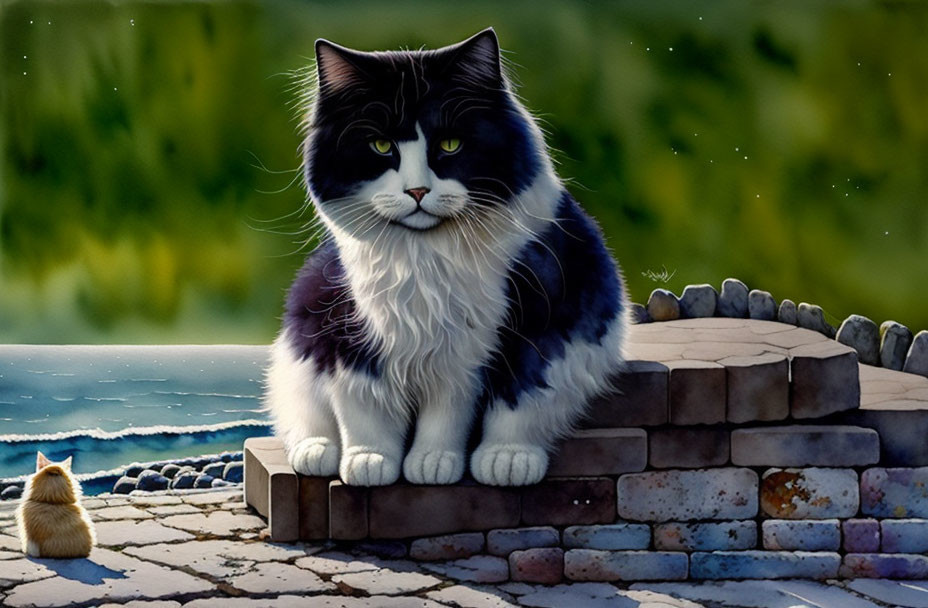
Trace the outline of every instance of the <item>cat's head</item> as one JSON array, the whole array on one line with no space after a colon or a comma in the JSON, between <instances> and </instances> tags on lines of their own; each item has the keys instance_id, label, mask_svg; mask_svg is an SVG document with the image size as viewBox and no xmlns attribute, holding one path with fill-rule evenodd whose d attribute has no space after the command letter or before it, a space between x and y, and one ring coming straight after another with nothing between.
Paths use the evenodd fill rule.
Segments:
<instances>
[{"instance_id":1,"label":"cat's head","mask_svg":"<svg viewBox=\"0 0 928 608\"><path fill-rule=\"evenodd\" d=\"M52 462L41 452L37 452L36 473L28 480L25 492L25 497L39 502L54 503L58 504L75 502L80 493L80 486L72 474L71 470L72 456L60 462Z\"/></svg>"},{"instance_id":2,"label":"cat's head","mask_svg":"<svg viewBox=\"0 0 928 608\"><path fill-rule=\"evenodd\" d=\"M449 229L480 221L479 214L507 206L513 197L528 187L547 160L540 132L514 96L503 73L497 36L490 28L456 45L429 51L363 52L345 48L321 39L315 43L318 87L304 149L305 177L311 196L326 218L347 233L357 236L395 230L408 236L418 232Z\"/></svg>"}]
</instances>

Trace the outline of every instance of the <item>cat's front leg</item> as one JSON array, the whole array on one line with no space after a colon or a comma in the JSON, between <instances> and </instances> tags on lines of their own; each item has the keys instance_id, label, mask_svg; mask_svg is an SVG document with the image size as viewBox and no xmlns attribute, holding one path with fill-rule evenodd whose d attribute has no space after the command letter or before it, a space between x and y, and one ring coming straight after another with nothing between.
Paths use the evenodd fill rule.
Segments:
<instances>
[{"instance_id":1,"label":"cat's front leg","mask_svg":"<svg viewBox=\"0 0 928 608\"><path fill-rule=\"evenodd\" d=\"M290 465L299 473L310 476L334 476L338 471L340 454L338 425L331 406L331 377L327 374L318 372L311 357L305 358L299 356L286 335L281 335L273 346L266 381L267 388L265 402L275 422L276 434L283 440Z\"/></svg>"},{"instance_id":2,"label":"cat's front leg","mask_svg":"<svg viewBox=\"0 0 928 608\"><path fill-rule=\"evenodd\" d=\"M454 484L462 478L466 463L465 449L468 435L474 416L473 389L467 390L442 390L420 405L413 444L404 461L403 470L405 478L413 484Z\"/></svg>"},{"instance_id":3,"label":"cat's front leg","mask_svg":"<svg viewBox=\"0 0 928 608\"><path fill-rule=\"evenodd\" d=\"M347 485L376 486L393 484L399 478L406 432L408 423L401 405L401 396L395 394L379 378L360 371L341 370L333 384L333 403L341 435L342 451L338 474Z\"/></svg>"}]
</instances>

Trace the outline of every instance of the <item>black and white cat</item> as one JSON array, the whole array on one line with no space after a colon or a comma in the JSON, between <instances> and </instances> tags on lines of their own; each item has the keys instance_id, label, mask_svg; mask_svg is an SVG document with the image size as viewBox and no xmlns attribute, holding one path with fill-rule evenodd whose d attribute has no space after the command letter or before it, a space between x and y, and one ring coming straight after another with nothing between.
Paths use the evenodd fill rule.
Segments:
<instances>
[{"instance_id":1,"label":"black and white cat","mask_svg":"<svg viewBox=\"0 0 928 608\"><path fill-rule=\"evenodd\" d=\"M608 379L620 369L627 310L621 278L595 223L568 194L554 172L540 130L517 99L502 72L497 37L490 28L461 43L433 51L358 52L321 40L316 43L318 83L304 147L306 185L328 235L307 260L290 290L282 330L274 345L265 398L295 471L308 475L338 475L349 485L393 484L402 472L410 483L449 484L462 479L471 429L480 423L479 444L470 459L470 471L478 482L496 485L532 485L546 474L549 448L581 417L590 398L607 387Z\"/></svg>"}]
</instances>

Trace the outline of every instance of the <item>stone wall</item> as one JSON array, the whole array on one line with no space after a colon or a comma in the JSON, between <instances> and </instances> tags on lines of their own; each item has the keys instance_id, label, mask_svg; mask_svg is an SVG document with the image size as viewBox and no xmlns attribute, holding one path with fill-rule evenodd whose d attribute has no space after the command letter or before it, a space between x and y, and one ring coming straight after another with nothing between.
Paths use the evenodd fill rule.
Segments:
<instances>
[{"instance_id":1,"label":"stone wall","mask_svg":"<svg viewBox=\"0 0 928 608\"><path fill-rule=\"evenodd\" d=\"M330 540L337 543L361 543L387 553L436 562L434 567L485 582L509 579L528 582L772 578L928 578L928 378L859 364L855 350L820 333L789 324L742 318L696 318L634 326L629 337L627 370L617 381L622 390L593 402L586 425L554 453L547 479L525 488L487 487L468 480L449 486L418 486L405 483L373 488L348 487L336 479L303 477L292 471L279 442L273 438L250 439L245 444L246 501L269 520L272 540Z\"/></svg>"}]
</instances>

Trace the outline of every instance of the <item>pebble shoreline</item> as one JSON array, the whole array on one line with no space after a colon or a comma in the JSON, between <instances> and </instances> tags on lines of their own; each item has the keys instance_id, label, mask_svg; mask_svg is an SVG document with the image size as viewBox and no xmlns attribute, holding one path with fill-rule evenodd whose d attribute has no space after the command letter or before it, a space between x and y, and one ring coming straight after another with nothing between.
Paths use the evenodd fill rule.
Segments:
<instances>
[{"instance_id":1,"label":"pebble shoreline","mask_svg":"<svg viewBox=\"0 0 928 608\"><path fill-rule=\"evenodd\" d=\"M200 489L226 487L240 487L243 482L244 467L242 451L208 455L144 463L134 463L127 466L112 488L112 494L127 494L136 490L148 491ZM7 482L0 492L0 500L11 500L21 498L25 481Z\"/></svg>"}]
</instances>

